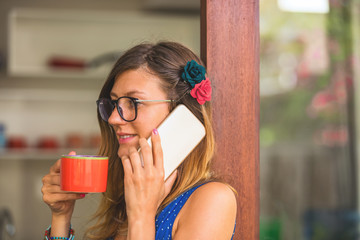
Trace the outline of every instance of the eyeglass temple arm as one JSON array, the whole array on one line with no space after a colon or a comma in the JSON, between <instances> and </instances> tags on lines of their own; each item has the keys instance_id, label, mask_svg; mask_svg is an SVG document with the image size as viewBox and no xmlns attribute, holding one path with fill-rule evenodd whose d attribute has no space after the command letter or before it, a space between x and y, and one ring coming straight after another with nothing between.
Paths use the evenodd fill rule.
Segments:
<instances>
[{"instance_id":1,"label":"eyeglass temple arm","mask_svg":"<svg viewBox=\"0 0 360 240\"><path fill-rule=\"evenodd\" d=\"M134 100L137 102L173 102L176 100Z\"/></svg>"}]
</instances>

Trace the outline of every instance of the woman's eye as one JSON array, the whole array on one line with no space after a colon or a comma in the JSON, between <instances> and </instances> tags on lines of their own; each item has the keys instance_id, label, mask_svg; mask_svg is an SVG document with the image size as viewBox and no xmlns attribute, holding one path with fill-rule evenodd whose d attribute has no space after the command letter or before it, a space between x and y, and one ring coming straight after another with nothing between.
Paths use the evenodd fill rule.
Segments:
<instances>
[{"instance_id":1,"label":"woman's eye","mask_svg":"<svg viewBox=\"0 0 360 240\"><path fill-rule=\"evenodd\" d=\"M133 101L131 100L127 100L126 103L125 102L127 108L130 109L134 109L135 107L135 105Z\"/></svg>"},{"instance_id":2,"label":"woman's eye","mask_svg":"<svg viewBox=\"0 0 360 240\"><path fill-rule=\"evenodd\" d=\"M139 101L137 101L136 104L137 104L137 108L139 108L140 106L140 108L145 104L143 102Z\"/></svg>"}]
</instances>

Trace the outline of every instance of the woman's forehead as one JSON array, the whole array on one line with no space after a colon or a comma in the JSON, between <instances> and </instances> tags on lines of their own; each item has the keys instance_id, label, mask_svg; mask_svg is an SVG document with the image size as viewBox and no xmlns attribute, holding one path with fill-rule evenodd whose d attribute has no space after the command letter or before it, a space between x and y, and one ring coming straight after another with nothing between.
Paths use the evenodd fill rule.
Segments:
<instances>
[{"instance_id":1,"label":"woman's forehead","mask_svg":"<svg viewBox=\"0 0 360 240\"><path fill-rule=\"evenodd\" d=\"M165 94L161 86L161 80L156 76L140 68L136 70L128 70L121 74L116 78L112 89L110 95L115 97L126 96L142 95L145 97L148 95L161 94Z\"/></svg>"}]
</instances>

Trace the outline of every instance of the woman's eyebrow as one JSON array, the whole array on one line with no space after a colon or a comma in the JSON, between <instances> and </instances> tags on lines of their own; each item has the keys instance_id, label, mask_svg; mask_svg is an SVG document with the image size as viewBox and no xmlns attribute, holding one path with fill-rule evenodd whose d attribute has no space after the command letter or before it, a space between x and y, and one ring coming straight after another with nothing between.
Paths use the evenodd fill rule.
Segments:
<instances>
[{"instance_id":1,"label":"woman's eyebrow","mask_svg":"<svg viewBox=\"0 0 360 240\"><path fill-rule=\"evenodd\" d=\"M110 94L110 98L118 98L116 93L112 92Z\"/></svg>"},{"instance_id":2,"label":"woman's eyebrow","mask_svg":"<svg viewBox=\"0 0 360 240\"><path fill-rule=\"evenodd\" d=\"M129 91L125 94L128 95L136 95L134 94L146 95L146 93L142 91L136 90L131 90L133 91Z\"/></svg>"},{"instance_id":3,"label":"woman's eyebrow","mask_svg":"<svg viewBox=\"0 0 360 240\"><path fill-rule=\"evenodd\" d=\"M123 95L121 96L131 96L139 94L142 95L146 95L146 93L142 91L136 90L132 90L127 92ZM116 98L120 98L119 97L116 93L112 92L110 93L110 97Z\"/></svg>"}]
</instances>

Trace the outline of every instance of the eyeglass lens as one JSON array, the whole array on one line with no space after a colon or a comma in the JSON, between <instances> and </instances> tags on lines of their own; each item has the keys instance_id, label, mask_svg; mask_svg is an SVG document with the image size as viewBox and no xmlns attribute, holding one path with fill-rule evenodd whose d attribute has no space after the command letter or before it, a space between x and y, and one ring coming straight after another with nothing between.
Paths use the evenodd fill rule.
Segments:
<instances>
[{"instance_id":1,"label":"eyeglass lens","mask_svg":"<svg viewBox=\"0 0 360 240\"><path fill-rule=\"evenodd\" d=\"M117 104L114 103L117 101L113 101L109 99L100 99L99 104L98 102L99 110L100 114L103 120L107 122L113 111L116 106L118 111L118 112L121 117L126 121L133 121L136 117L136 104L133 99L127 97L123 97L118 99Z\"/></svg>"}]
</instances>

